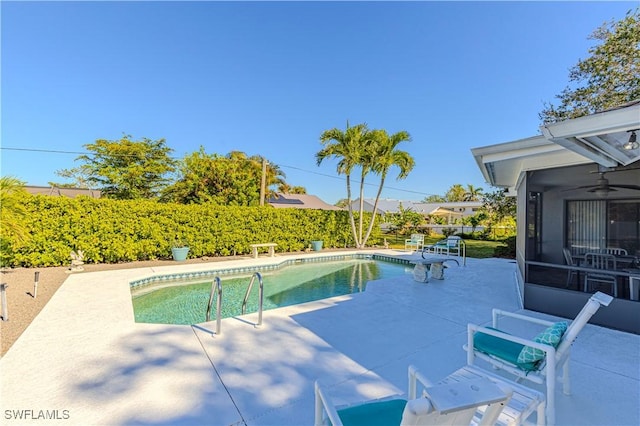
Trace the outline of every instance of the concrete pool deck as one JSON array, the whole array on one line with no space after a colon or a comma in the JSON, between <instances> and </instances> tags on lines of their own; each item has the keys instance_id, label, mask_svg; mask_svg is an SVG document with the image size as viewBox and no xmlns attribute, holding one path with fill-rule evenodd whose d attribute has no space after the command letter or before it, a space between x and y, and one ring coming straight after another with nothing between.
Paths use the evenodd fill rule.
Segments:
<instances>
[{"instance_id":1,"label":"concrete pool deck","mask_svg":"<svg viewBox=\"0 0 640 426\"><path fill-rule=\"evenodd\" d=\"M140 324L134 322L129 282L156 274L278 263L291 257L248 259L203 264L72 274L0 362L0 407L4 424L115 424L313 425L313 382L320 378L338 404L407 392L406 366L413 364L429 377L437 381L465 364L466 323L489 324L493 306L512 311L521 310L515 282L515 263L501 259L467 259L467 267L447 267L444 281L415 282L411 275L369 283L364 293L337 297L263 312L263 326L255 327L256 314L222 320L221 335L214 335L215 322L191 326ZM558 425L640 425L640 336L588 324L573 345L571 366L572 396L556 395ZM411 258L409 254L391 249L366 254L381 253ZM328 255L322 253L292 256L303 257ZM545 319L554 317L532 313Z\"/></svg>"}]
</instances>

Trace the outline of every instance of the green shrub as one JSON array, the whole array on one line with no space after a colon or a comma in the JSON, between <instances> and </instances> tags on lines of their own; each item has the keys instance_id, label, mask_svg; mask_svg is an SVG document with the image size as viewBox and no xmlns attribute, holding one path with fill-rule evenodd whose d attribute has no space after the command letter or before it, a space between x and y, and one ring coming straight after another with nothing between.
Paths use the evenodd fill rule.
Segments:
<instances>
[{"instance_id":1,"label":"green shrub","mask_svg":"<svg viewBox=\"0 0 640 426\"><path fill-rule=\"evenodd\" d=\"M290 252L304 250L312 239L322 239L326 248L350 247L354 245L349 223L348 212L299 209L275 209L271 206L259 207L220 206L208 204L186 205L133 200L94 199L86 197L70 198L25 195L23 201L27 214L23 220L29 236L25 241L8 240L2 242L2 260L7 266L53 266L69 264L71 250L83 250L86 263L110 263L169 258L176 238L185 241L190 248L189 257L222 256L250 253L250 243L277 242L277 251ZM368 243L376 244L381 240L379 231L373 233Z\"/></svg>"},{"instance_id":2,"label":"green shrub","mask_svg":"<svg viewBox=\"0 0 640 426\"><path fill-rule=\"evenodd\" d=\"M516 236L510 236L501 241L504 243L495 247L494 254L495 257L510 258L514 258L515 260L516 254Z\"/></svg>"}]
</instances>

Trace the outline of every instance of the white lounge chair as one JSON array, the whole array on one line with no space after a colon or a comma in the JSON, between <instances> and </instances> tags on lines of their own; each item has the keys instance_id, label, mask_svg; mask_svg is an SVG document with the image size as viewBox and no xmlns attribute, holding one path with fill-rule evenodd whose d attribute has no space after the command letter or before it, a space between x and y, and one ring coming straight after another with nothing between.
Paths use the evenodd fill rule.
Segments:
<instances>
[{"instance_id":1,"label":"white lounge chair","mask_svg":"<svg viewBox=\"0 0 640 426\"><path fill-rule=\"evenodd\" d=\"M601 306L608 306L614 298L599 291L591 297L568 327L566 322L556 323L496 309L493 310L493 321L492 328L483 327L473 324L468 324L468 340L466 345L468 365L473 366L478 358L488 362L495 368L500 369L516 376L518 380L527 380L540 384L546 383L546 422L551 425L555 424L555 384L557 371L562 367L563 373L562 381L564 394L570 395L569 363L570 349L578 334ZM548 328L533 339L528 339L512 335L499 330L499 320L501 316L514 318L547 327Z\"/></svg>"},{"instance_id":2,"label":"white lounge chair","mask_svg":"<svg viewBox=\"0 0 640 426\"><path fill-rule=\"evenodd\" d=\"M339 409L335 407L325 390L320 385L317 380L315 384L315 426L326 425L330 422L333 426L348 425L372 426L377 425L391 426L396 425L467 425L471 423L478 409L483 407L478 425L493 425L502 411L513 392L510 387L501 382L495 382L483 377L477 377L435 386L412 366L409 366L409 381L408 400L397 398L377 400L349 406ZM418 382L423 387L422 396L418 397Z\"/></svg>"}]
</instances>

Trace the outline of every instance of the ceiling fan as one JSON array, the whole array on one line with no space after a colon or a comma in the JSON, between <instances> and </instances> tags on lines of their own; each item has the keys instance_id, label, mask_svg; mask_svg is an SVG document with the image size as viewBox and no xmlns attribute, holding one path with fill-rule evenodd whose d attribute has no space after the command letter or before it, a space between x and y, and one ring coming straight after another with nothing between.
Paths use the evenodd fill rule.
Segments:
<instances>
[{"instance_id":1,"label":"ceiling fan","mask_svg":"<svg viewBox=\"0 0 640 426\"><path fill-rule=\"evenodd\" d=\"M605 194L609 192L617 191L616 187L617 188L623 189L640 190L640 185L613 184L609 184L608 180L605 176L606 171L598 171L599 176L595 184L589 185L579 186L571 189L573 190L580 189L587 189L587 192L590 192L598 194Z\"/></svg>"}]
</instances>

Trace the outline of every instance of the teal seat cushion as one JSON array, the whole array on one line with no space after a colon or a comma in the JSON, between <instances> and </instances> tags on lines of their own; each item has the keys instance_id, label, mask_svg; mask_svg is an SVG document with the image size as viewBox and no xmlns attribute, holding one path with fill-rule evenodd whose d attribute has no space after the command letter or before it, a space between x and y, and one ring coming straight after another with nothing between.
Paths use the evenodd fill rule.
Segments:
<instances>
[{"instance_id":1,"label":"teal seat cushion","mask_svg":"<svg viewBox=\"0 0 640 426\"><path fill-rule=\"evenodd\" d=\"M403 399L394 399L390 400L372 402L360 405L345 408L338 411L338 415L345 426L356 425L369 426L367 425L375 426L400 425L404 409L406 405L407 401Z\"/></svg>"},{"instance_id":2,"label":"teal seat cushion","mask_svg":"<svg viewBox=\"0 0 640 426\"><path fill-rule=\"evenodd\" d=\"M524 347L524 345L483 333L478 332L474 334L474 348L479 351L505 361L516 366L525 371L531 371L536 370L538 366L538 362L519 362L518 358ZM503 331L488 327L497 331Z\"/></svg>"}]
</instances>

